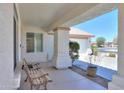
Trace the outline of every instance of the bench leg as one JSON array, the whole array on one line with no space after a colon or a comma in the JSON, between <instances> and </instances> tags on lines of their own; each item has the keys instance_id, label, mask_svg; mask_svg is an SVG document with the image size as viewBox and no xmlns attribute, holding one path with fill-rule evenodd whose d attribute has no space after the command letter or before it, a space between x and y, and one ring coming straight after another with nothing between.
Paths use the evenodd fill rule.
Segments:
<instances>
[{"instance_id":1,"label":"bench leg","mask_svg":"<svg viewBox=\"0 0 124 93\"><path fill-rule=\"evenodd\" d=\"M40 84L38 87L37 85L37 90L41 89L40 88Z\"/></svg>"},{"instance_id":2,"label":"bench leg","mask_svg":"<svg viewBox=\"0 0 124 93\"><path fill-rule=\"evenodd\" d=\"M31 91L33 89L33 85L31 83L30 87Z\"/></svg>"},{"instance_id":3,"label":"bench leg","mask_svg":"<svg viewBox=\"0 0 124 93\"><path fill-rule=\"evenodd\" d=\"M47 90L47 85L46 86L45 84L44 89Z\"/></svg>"},{"instance_id":4,"label":"bench leg","mask_svg":"<svg viewBox=\"0 0 124 93\"><path fill-rule=\"evenodd\" d=\"M28 79L28 75L25 80L26 83Z\"/></svg>"},{"instance_id":5,"label":"bench leg","mask_svg":"<svg viewBox=\"0 0 124 93\"><path fill-rule=\"evenodd\" d=\"M47 90L47 82L45 82L44 87L45 90Z\"/></svg>"}]
</instances>

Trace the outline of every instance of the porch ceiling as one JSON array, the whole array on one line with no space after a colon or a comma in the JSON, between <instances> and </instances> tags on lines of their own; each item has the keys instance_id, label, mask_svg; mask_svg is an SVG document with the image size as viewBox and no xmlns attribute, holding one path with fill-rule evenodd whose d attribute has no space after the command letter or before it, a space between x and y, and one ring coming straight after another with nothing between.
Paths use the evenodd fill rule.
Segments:
<instances>
[{"instance_id":1,"label":"porch ceiling","mask_svg":"<svg viewBox=\"0 0 124 93\"><path fill-rule=\"evenodd\" d=\"M39 4L35 3L36 4L18 4L19 6L19 10L22 23L25 24L41 27L47 30L53 29L54 27L59 26L71 26L95 17L101 14L111 10L117 5L115 4L102 4L90 3L79 3L81 4L75 3L67 3L69 4L61 3L43 3ZM91 16L88 16L89 15Z\"/></svg>"}]
</instances>

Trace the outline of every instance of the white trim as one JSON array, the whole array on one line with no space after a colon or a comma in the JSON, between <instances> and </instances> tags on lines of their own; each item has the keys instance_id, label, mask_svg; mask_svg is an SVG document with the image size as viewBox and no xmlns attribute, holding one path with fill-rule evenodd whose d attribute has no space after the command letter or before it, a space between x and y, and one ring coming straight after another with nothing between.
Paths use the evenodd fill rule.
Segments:
<instances>
[{"instance_id":1,"label":"white trim","mask_svg":"<svg viewBox=\"0 0 124 93\"><path fill-rule=\"evenodd\" d=\"M14 73L14 81L13 81L13 85L11 85L12 89L17 89L18 87L20 87L20 80L21 80L21 70L18 70L17 66L20 64L21 61L21 48L20 45L21 45L21 19L20 19L20 13L19 12L18 4L15 4L13 5L14 6L14 10L15 12L14 12L14 17L15 17L16 21L18 27L17 26L18 30L17 30L18 31L18 37L17 38L18 38L18 41L17 41L18 42L18 56L19 58L18 59L17 65ZM16 13L16 14L15 14Z\"/></svg>"}]
</instances>

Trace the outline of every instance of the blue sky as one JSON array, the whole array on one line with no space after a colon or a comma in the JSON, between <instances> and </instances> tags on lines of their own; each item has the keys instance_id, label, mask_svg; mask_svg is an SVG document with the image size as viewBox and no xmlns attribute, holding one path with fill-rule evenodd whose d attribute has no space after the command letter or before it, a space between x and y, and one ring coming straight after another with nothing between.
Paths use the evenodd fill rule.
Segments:
<instances>
[{"instance_id":1,"label":"blue sky","mask_svg":"<svg viewBox=\"0 0 124 93\"><path fill-rule=\"evenodd\" d=\"M92 41L95 41L97 37L103 37L107 40L105 41L112 41L114 37L118 36L117 35L118 29L118 10L116 10L118 9L114 10L101 16L95 18L86 22L78 24L78 25L73 26L73 27L78 28L85 31L90 33L96 36L95 37L95 38L92 39Z\"/></svg>"}]
</instances>

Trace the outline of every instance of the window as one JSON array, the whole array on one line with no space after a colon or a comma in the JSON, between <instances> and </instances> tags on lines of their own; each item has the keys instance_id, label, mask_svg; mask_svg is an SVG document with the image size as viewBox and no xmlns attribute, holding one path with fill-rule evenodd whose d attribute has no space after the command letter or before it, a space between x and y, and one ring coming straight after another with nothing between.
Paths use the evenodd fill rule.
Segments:
<instances>
[{"instance_id":1,"label":"window","mask_svg":"<svg viewBox=\"0 0 124 93\"><path fill-rule=\"evenodd\" d=\"M27 33L26 36L27 50L27 52L42 52L43 50L43 35L39 33Z\"/></svg>"}]
</instances>

